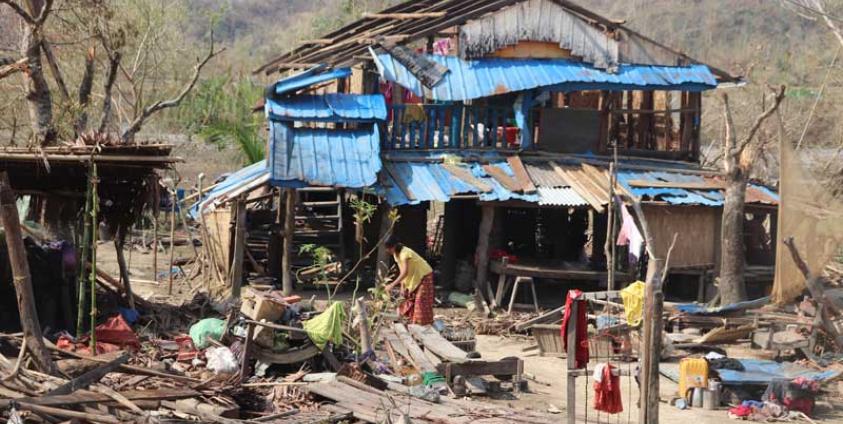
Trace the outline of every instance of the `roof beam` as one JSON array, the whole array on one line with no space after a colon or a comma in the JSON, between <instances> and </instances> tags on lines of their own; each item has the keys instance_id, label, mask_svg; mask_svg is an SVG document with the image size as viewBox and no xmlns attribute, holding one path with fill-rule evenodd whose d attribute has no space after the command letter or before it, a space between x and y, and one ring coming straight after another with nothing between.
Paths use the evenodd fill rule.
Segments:
<instances>
[{"instance_id":1,"label":"roof beam","mask_svg":"<svg viewBox=\"0 0 843 424\"><path fill-rule=\"evenodd\" d=\"M437 18L445 16L446 12L442 11L443 12L432 12L398 13L363 13L362 17L369 19L414 19Z\"/></svg>"}]
</instances>

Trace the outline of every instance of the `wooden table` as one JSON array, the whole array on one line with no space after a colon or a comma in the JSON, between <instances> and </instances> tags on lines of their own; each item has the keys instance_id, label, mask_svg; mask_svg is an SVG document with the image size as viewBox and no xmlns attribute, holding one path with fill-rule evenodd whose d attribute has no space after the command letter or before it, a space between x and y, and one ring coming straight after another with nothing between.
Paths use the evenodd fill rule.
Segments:
<instances>
[{"instance_id":1,"label":"wooden table","mask_svg":"<svg viewBox=\"0 0 843 424\"><path fill-rule=\"evenodd\" d=\"M608 272L574 268L564 265L554 265L528 261L511 264L505 259L490 262L489 268L491 272L499 275L498 284L495 295L496 304L500 305L506 291L507 284L510 277L529 277L556 280L580 280L600 282L608 280ZM617 283L631 280L633 275L616 271L615 276Z\"/></svg>"}]
</instances>

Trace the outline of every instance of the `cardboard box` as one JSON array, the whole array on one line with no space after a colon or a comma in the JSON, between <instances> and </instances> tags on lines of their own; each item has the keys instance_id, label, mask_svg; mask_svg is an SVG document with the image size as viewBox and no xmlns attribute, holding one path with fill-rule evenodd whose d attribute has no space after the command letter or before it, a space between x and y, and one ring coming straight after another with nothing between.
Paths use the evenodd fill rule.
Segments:
<instances>
[{"instance_id":1,"label":"cardboard box","mask_svg":"<svg viewBox=\"0 0 843 424\"><path fill-rule=\"evenodd\" d=\"M283 304L273 300L263 292L246 287L242 298L241 313L253 320L258 321L264 320L268 322L275 322L283 316L285 309Z\"/></svg>"}]
</instances>

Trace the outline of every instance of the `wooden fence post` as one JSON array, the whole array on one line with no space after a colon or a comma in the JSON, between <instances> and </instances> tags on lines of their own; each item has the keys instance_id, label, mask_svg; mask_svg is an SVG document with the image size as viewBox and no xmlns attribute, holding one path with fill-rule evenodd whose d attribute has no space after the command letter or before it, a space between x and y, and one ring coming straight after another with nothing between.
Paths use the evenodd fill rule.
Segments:
<instances>
[{"instance_id":1,"label":"wooden fence post","mask_svg":"<svg viewBox=\"0 0 843 424\"><path fill-rule=\"evenodd\" d=\"M20 319L27 345L38 368L43 372L53 375L58 375L58 370L51 358L50 353L45 345L35 304L30 271L22 235L16 201L16 197L10 185L7 172L0 172L0 219L4 228L9 259L12 271L17 300Z\"/></svg>"},{"instance_id":2,"label":"wooden fence post","mask_svg":"<svg viewBox=\"0 0 843 424\"><path fill-rule=\"evenodd\" d=\"M293 291L294 285L293 277L291 269L291 251L293 248L293 237L295 229L295 218L297 195L295 189L289 188L286 189L285 204L284 231L283 237L282 268L282 293L286 296L291 295Z\"/></svg>"},{"instance_id":3,"label":"wooden fence post","mask_svg":"<svg viewBox=\"0 0 843 424\"><path fill-rule=\"evenodd\" d=\"M235 200L235 208L236 214L234 247L233 251L232 266L232 271L231 294L232 298L239 298L243 279L243 267L247 232L246 225L246 205L245 196Z\"/></svg>"},{"instance_id":4,"label":"wooden fence post","mask_svg":"<svg viewBox=\"0 0 843 424\"><path fill-rule=\"evenodd\" d=\"M567 399L566 403L567 415L567 424L576 424L576 384L577 374L576 361L576 352L577 346L576 333L579 302L575 301L571 303L570 319L567 324L566 333L567 347L566 351L567 361Z\"/></svg>"}]
</instances>

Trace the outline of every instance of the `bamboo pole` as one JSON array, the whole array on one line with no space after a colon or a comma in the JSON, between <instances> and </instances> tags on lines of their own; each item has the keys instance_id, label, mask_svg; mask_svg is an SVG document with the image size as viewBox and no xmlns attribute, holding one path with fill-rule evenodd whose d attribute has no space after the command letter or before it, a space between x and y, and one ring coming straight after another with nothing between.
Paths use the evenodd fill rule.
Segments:
<instances>
[{"instance_id":1,"label":"bamboo pole","mask_svg":"<svg viewBox=\"0 0 843 424\"><path fill-rule=\"evenodd\" d=\"M175 238L176 216L177 194L175 179L171 196L171 205L170 228L170 246L169 259L168 282L168 294L172 296L173 286L173 279L174 279L172 270L174 265Z\"/></svg>"},{"instance_id":2,"label":"bamboo pole","mask_svg":"<svg viewBox=\"0 0 843 424\"><path fill-rule=\"evenodd\" d=\"M58 375L58 370L45 345L36 308L35 303L28 260L23 239L16 202L16 197L9 183L8 176L5 171L0 173L0 219L4 227L9 260L12 271L21 325L23 329L26 342L36 364L41 371L51 375Z\"/></svg>"},{"instance_id":3,"label":"bamboo pole","mask_svg":"<svg viewBox=\"0 0 843 424\"><path fill-rule=\"evenodd\" d=\"M90 183L90 174L88 180L88 185L86 193L86 202L83 217L83 233L81 258L79 262L78 285L78 289L77 328L76 336L79 338L83 335L84 317L84 307L85 303L87 279L85 275L87 268L86 264L88 263L90 241L91 239L91 223L89 217L91 211L92 195L92 191Z\"/></svg>"},{"instance_id":4,"label":"bamboo pole","mask_svg":"<svg viewBox=\"0 0 843 424\"><path fill-rule=\"evenodd\" d=\"M91 248L90 297L91 301L90 308L90 349L92 353L96 354L96 333L95 333L97 309L96 298L96 279L97 275L96 270L97 265L98 213L99 206L98 189L98 179L96 163L92 164L91 185L92 196L91 218L90 216L92 230L91 235Z\"/></svg>"}]
</instances>

